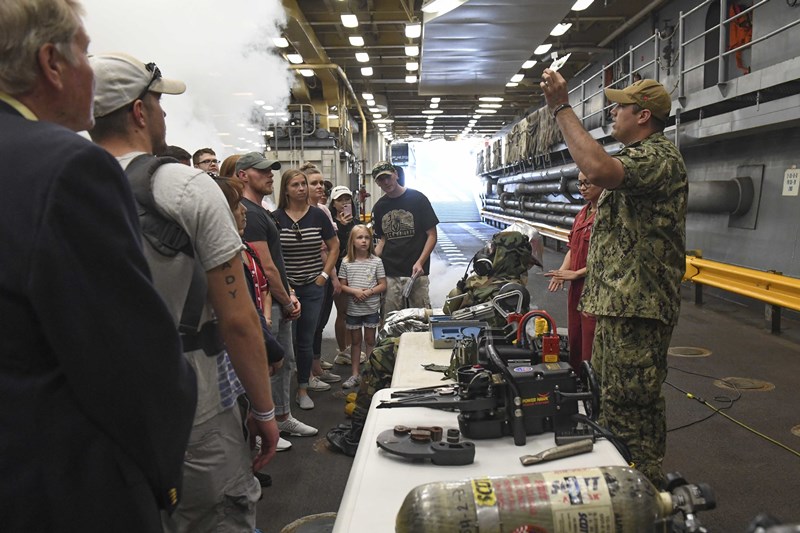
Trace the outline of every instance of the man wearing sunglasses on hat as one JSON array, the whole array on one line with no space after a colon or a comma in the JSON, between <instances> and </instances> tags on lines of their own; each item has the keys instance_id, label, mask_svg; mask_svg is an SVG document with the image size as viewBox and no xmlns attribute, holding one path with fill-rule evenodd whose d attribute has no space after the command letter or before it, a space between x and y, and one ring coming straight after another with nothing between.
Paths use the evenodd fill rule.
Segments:
<instances>
[{"instance_id":1,"label":"man wearing sunglasses on hat","mask_svg":"<svg viewBox=\"0 0 800 533\"><path fill-rule=\"evenodd\" d=\"M75 133L93 127L92 106L93 76L87 53L89 39L82 22L83 8L75 0L3 0L0 4L0 153L3 163L0 203L0 240L3 244L3 259L0 263L0 514L0 530L11 532L78 531L161 532L161 510L171 511L182 497L181 471L196 401L195 377L183 356L169 309L156 291L141 246L137 215L127 179L113 156Z\"/></svg>"},{"instance_id":2,"label":"man wearing sunglasses on hat","mask_svg":"<svg viewBox=\"0 0 800 533\"><path fill-rule=\"evenodd\" d=\"M191 241L192 253L179 252L171 256L158 252L148 239L144 247L157 287L173 312L174 324L179 322L190 291L197 262L208 286L202 309L201 324L212 324L215 315L225 350L184 345L185 355L198 376L198 398L194 423L184 463L184 498L171 517L164 517L164 529L169 532L185 532L219 530L253 531L255 524L255 510L262 491L252 471L259 470L274 456L279 435L275 419L262 329L249 293L239 259L243 247L232 212L221 190L208 173L176 163L167 163L158 167L152 178L151 191L160 214L183 229ZM165 114L161 105L161 94L182 94L186 88L182 82L163 78L157 66L123 54L107 54L90 58L96 81L94 113L97 125L89 132L93 140L105 148L126 168L138 155L162 152L165 145ZM249 399L248 428L263 440L261 448L251 463L250 449L242 434L242 417L236 399L245 390Z\"/></svg>"},{"instance_id":3,"label":"man wearing sunglasses on hat","mask_svg":"<svg viewBox=\"0 0 800 533\"><path fill-rule=\"evenodd\" d=\"M614 119L611 135L625 146L613 157L585 130L579 118L570 107L566 80L556 71L545 68L541 85L548 107L562 133L570 154L590 183L607 189L599 198L587 261L587 275L579 309L597 317L592 357L601 391L600 421L627 444L638 469L657 485L665 486L662 464L666 448L665 401L660 389L667 375L667 351L680 308L680 285L685 267L685 223L688 189L686 168L677 147L664 136L663 131L671 109L671 97L660 83L649 79L640 80L623 89L605 89L605 97L615 104L610 113Z\"/></svg>"}]
</instances>

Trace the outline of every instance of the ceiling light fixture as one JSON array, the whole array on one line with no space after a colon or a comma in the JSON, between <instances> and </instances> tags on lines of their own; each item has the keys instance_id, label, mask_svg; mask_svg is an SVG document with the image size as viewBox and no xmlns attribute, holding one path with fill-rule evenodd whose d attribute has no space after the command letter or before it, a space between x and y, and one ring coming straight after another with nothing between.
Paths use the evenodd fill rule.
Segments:
<instances>
[{"instance_id":1,"label":"ceiling light fixture","mask_svg":"<svg viewBox=\"0 0 800 533\"><path fill-rule=\"evenodd\" d=\"M314 71L311 69L299 69L300 74L305 77L313 77L314 75Z\"/></svg>"},{"instance_id":2,"label":"ceiling light fixture","mask_svg":"<svg viewBox=\"0 0 800 533\"><path fill-rule=\"evenodd\" d=\"M553 44L542 44L537 47L534 51L535 56L536 55L541 55L546 53L551 49L552 45Z\"/></svg>"},{"instance_id":3,"label":"ceiling light fixture","mask_svg":"<svg viewBox=\"0 0 800 533\"><path fill-rule=\"evenodd\" d=\"M431 100L432 103L439 103L441 100L441 98L439 97L432 97Z\"/></svg>"},{"instance_id":4,"label":"ceiling light fixture","mask_svg":"<svg viewBox=\"0 0 800 533\"><path fill-rule=\"evenodd\" d=\"M372 76L373 74L373 68L371 67L362 67L361 70L361 74L364 76Z\"/></svg>"},{"instance_id":5,"label":"ceiling light fixture","mask_svg":"<svg viewBox=\"0 0 800 533\"><path fill-rule=\"evenodd\" d=\"M354 36L349 36L349 41L352 46L354 46L359 47L364 46L365 43L363 37L356 35L352 35Z\"/></svg>"},{"instance_id":6,"label":"ceiling light fixture","mask_svg":"<svg viewBox=\"0 0 800 533\"><path fill-rule=\"evenodd\" d=\"M484 109L483 108L475 110L475 113L480 114L496 114L498 110L492 109Z\"/></svg>"},{"instance_id":7,"label":"ceiling light fixture","mask_svg":"<svg viewBox=\"0 0 800 533\"><path fill-rule=\"evenodd\" d=\"M417 76L415 75L406 75L405 78L405 82L410 84L418 82L417 81Z\"/></svg>"},{"instance_id":8,"label":"ceiling light fixture","mask_svg":"<svg viewBox=\"0 0 800 533\"><path fill-rule=\"evenodd\" d=\"M304 62L302 55L294 53L292 54L287 54L286 59L291 63L296 64L300 64Z\"/></svg>"},{"instance_id":9,"label":"ceiling light fixture","mask_svg":"<svg viewBox=\"0 0 800 533\"><path fill-rule=\"evenodd\" d=\"M415 57L419 55L419 46L415 45L406 45L405 48L405 54L411 57Z\"/></svg>"},{"instance_id":10,"label":"ceiling light fixture","mask_svg":"<svg viewBox=\"0 0 800 533\"><path fill-rule=\"evenodd\" d=\"M528 60L522 64L522 69L529 69L533 67L533 66L537 64L537 60Z\"/></svg>"},{"instance_id":11,"label":"ceiling light fixture","mask_svg":"<svg viewBox=\"0 0 800 533\"><path fill-rule=\"evenodd\" d=\"M510 78L510 81L513 82L520 82L524 78L524 74L516 74Z\"/></svg>"},{"instance_id":12,"label":"ceiling light fixture","mask_svg":"<svg viewBox=\"0 0 800 533\"><path fill-rule=\"evenodd\" d=\"M369 107L369 111L372 113L377 113L381 111L381 109L377 107Z\"/></svg>"},{"instance_id":13,"label":"ceiling light fixture","mask_svg":"<svg viewBox=\"0 0 800 533\"><path fill-rule=\"evenodd\" d=\"M374 119L380 119L382 118L382 114L378 113L373 113L372 115Z\"/></svg>"},{"instance_id":14,"label":"ceiling light fixture","mask_svg":"<svg viewBox=\"0 0 800 533\"><path fill-rule=\"evenodd\" d=\"M406 69L409 71L417 71L419 68L419 63L417 62L407 62L406 65Z\"/></svg>"},{"instance_id":15,"label":"ceiling light fixture","mask_svg":"<svg viewBox=\"0 0 800 533\"><path fill-rule=\"evenodd\" d=\"M375 107L376 105L376 101L373 99L369 99L371 100L367 100L366 103L368 107Z\"/></svg>"},{"instance_id":16,"label":"ceiling light fixture","mask_svg":"<svg viewBox=\"0 0 800 533\"><path fill-rule=\"evenodd\" d=\"M361 63L369 62L369 54L365 52L359 52L355 54L355 56L358 62L363 62Z\"/></svg>"},{"instance_id":17,"label":"ceiling light fixture","mask_svg":"<svg viewBox=\"0 0 800 533\"><path fill-rule=\"evenodd\" d=\"M422 114L431 115L435 115L442 114L444 110L434 109L426 109L421 111Z\"/></svg>"},{"instance_id":18,"label":"ceiling light fixture","mask_svg":"<svg viewBox=\"0 0 800 533\"><path fill-rule=\"evenodd\" d=\"M594 0L577 0L571 8L572 11L581 11L586 9L592 4Z\"/></svg>"},{"instance_id":19,"label":"ceiling light fixture","mask_svg":"<svg viewBox=\"0 0 800 533\"><path fill-rule=\"evenodd\" d=\"M356 15L348 13L341 14L341 19L343 26L349 28L353 28L358 27L359 23Z\"/></svg>"},{"instance_id":20,"label":"ceiling light fixture","mask_svg":"<svg viewBox=\"0 0 800 533\"><path fill-rule=\"evenodd\" d=\"M573 23L559 23L551 30L550 35L553 36L560 36L566 33L571 27Z\"/></svg>"},{"instance_id":21,"label":"ceiling light fixture","mask_svg":"<svg viewBox=\"0 0 800 533\"><path fill-rule=\"evenodd\" d=\"M506 82L506 87L517 87L519 84L516 82L508 82L507 84Z\"/></svg>"},{"instance_id":22,"label":"ceiling light fixture","mask_svg":"<svg viewBox=\"0 0 800 533\"><path fill-rule=\"evenodd\" d=\"M392 124L394 121L394 119L389 118L386 118L382 119L377 119L373 121L376 124Z\"/></svg>"},{"instance_id":23,"label":"ceiling light fixture","mask_svg":"<svg viewBox=\"0 0 800 533\"><path fill-rule=\"evenodd\" d=\"M481 103L480 102L479 107L484 108L489 108L498 109L502 107L502 105L501 104L489 103Z\"/></svg>"},{"instance_id":24,"label":"ceiling light fixture","mask_svg":"<svg viewBox=\"0 0 800 533\"><path fill-rule=\"evenodd\" d=\"M275 46L279 48L286 48L290 45L287 39L283 37L275 37L272 39Z\"/></svg>"},{"instance_id":25,"label":"ceiling light fixture","mask_svg":"<svg viewBox=\"0 0 800 533\"><path fill-rule=\"evenodd\" d=\"M405 36L409 38L418 38L421 36L422 26L420 22L410 22L405 25Z\"/></svg>"},{"instance_id":26,"label":"ceiling light fixture","mask_svg":"<svg viewBox=\"0 0 800 533\"><path fill-rule=\"evenodd\" d=\"M374 99L374 95L372 93L364 92L361 95L364 100L372 100Z\"/></svg>"},{"instance_id":27,"label":"ceiling light fixture","mask_svg":"<svg viewBox=\"0 0 800 533\"><path fill-rule=\"evenodd\" d=\"M504 101L504 97L502 97L483 96L485 97L479 97L479 101L488 102L500 102Z\"/></svg>"}]
</instances>

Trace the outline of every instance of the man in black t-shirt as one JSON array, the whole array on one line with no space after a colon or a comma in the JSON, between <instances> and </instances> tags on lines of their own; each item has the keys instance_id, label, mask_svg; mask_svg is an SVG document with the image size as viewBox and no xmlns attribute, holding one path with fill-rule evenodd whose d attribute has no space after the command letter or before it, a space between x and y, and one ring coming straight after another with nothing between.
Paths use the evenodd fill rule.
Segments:
<instances>
[{"instance_id":1,"label":"man in black t-shirt","mask_svg":"<svg viewBox=\"0 0 800 533\"><path fill-rule=\"evenodd\" d=\"M400 185L396 168L390 162L379 162L372 170L372 177L385 194L374 205L372 213L373 228L379 241L376 247L376 253L383 261L387 278L387 289L383 312L384 316L389 312L407 307L430 308L429 287L430 256L437 242L437 233L436 226L439 221L427 197L418 191ZM411 292L407 299L403 294L404 286L413 278L415 278Z\"/></svg>"}]
</instances>

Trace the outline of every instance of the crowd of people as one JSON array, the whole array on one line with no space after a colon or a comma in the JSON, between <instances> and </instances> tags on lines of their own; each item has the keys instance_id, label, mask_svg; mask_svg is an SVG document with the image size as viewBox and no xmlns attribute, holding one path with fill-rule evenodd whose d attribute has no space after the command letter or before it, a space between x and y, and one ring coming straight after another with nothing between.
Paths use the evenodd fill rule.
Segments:
<instances>
[{"instance_id":1,"label":"crowd of people","mask_svg":"<svg viewBox=\"0 0 800 533\"><path fill-rule=\"evenodd\" d=\"M159 67L124 54L90 55L78 0L6 0L0 6L0 148L6 169L0 215L0 234L9 254L0 271L0 401L4 405L0 419L0 522L10 531L92 530L137 531L255 531L255 510L264 480L255 476L277 453L292 446L289 437L317 435L318 430L292 416L291 406L314 409L310 392L359 385L360 365L375 345L376 330L386 313L408 307L430 307L428 278L438 219L425 195L405 187L391 162L376 163L370 175L384 194L373 206L370 229L354 215L352 189L331 183L312 163L282 171L279 191L273 191L274 173L282 164L254 151L220 161L210 147L189 152L167 144L162 96L183 94L185 83L163 77ZM610 157L585 130L569 106L565 79L546 68L541 87L571 154L581 171L579 186L588 203L576 219L565 264L551 274L553 290L572 280L570 328L575 363L591 355L601 385L601 421L627 443L639 468L658 484L665 445L664 401L660 389L666 373L666 350L677 318L683 261L687 182L681 155L662 133L672 103L662 85L647 79L622 90L606 89L606 97L615 103L613 136L626 146ZM335 307L336 354L321 354L321 333ZM346 380L332 372L334 361L351 365ZM92 142L74 133L87 130Z\"/></svg>"}]
</instances>

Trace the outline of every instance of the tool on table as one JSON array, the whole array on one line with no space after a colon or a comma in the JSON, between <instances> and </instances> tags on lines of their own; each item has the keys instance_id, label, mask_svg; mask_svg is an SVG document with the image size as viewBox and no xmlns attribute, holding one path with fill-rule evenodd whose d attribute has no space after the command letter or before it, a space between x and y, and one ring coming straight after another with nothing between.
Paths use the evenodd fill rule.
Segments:
<instances>
[{"instance_id":1,"label":"tool on table","mask_svg":"<svg viewBox=\"0 0 800 533\"><path fill-rule=\"evenodd\" d=\"M593 450L593 441L590 439L585 439L576 442L547 449L537 454L520 456L520 460L523 465L527 466L590 452Z\"/></svg>"},{"instance_id":2,"label":"tool on table","mask_svg":"<svg viewBox=\"0 0 800 533\"><path fill-rule=\"evenodd\" d=\"M443 428L438 426L424 426L413 428L408 426L398 425L392 429L381 432L377 438L377 446L389 453L414 460L422 460L429 459L435 465L464 465L474 463L475 445L471 442L461 440L460 433L457 429L447 429L445 440L441 440L444 434Z\"/></svg>"}]
</instances>

